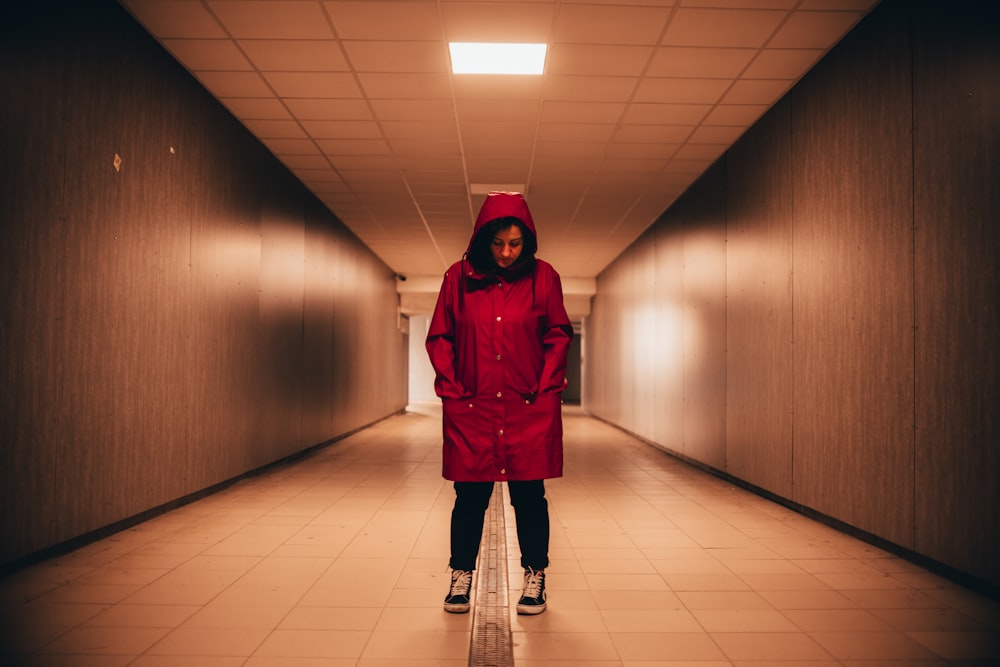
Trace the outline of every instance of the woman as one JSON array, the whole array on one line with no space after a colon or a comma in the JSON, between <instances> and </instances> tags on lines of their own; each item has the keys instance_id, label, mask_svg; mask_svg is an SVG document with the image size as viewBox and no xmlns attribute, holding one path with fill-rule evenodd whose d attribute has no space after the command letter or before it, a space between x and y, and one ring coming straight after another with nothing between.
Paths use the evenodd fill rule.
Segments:
<instances>
[{"instance_id":1,"label":"woman","mask_svg":"<svg viewBox=\"0 0 1000 667\"><path fill-rule=\"evenodd\" d=\"M534 223L522 194L491 191L480 210L466 254L446 272L425 343L436 374L435 389L443 408L443 476L454 483L456 498L451 520L451 586L444 605L446 612L463 613L469 611L472 577L482 536L485 514L495 481L506 481L514 510L525 578L517 613L536 614L546 610L545 569L548 564L549 520L543 480L562 475L561 394L565 387L566 356L574 332L564 306L560 277L551 265L535 257L537 239Z\"/></svg>"}]
</instances>

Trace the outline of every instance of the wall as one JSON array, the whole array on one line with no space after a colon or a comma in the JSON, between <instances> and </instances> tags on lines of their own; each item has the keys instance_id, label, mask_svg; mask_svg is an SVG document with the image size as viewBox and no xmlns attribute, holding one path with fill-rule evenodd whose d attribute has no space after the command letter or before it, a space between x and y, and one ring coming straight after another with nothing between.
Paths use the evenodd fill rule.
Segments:
<instances>
[{"instance_id":1,"label":"wall","mask_svg":"<svg viewBox=\"0 0 1000 667\"><path fill-rule=\"evenodd\" d=\"M406 339L397 328L394 276L121 9L111 2L67 2L6 9L0 48L0 153L5 163L0 178L0 381L0 564L10 564L197 493L391 415L406 406Z\"/></svg>"},{"instance_id":2,"label":"wall","mask_svg":"<svg viewBox=\"0 0 1000 667\"><path fill-rule=\"evenodd\" d=\"M410 334L409 349L409 362L410 366L409 379L409 398L411 402L437 402L441 400L436 396L434 388L435 372L428 356L425 344L430 321L430 317L426 315L411 315L409 319L409 330Z\"/></svg>"},{"instance_id":3,"label":"wall","mask_svg":"<svg viewBox=\"0 0 1000 667\"><path fill-rule=\"evenodd\" d=\"M995 407L1000 403L998 272L994 254L1000 243L1000 92L994 78L1000 67L1000 27L996 14L981 3L884 2L780 101L621 257L600 276L585 343L584 409L671 452L712 468L977 585L1000 586L995 564L1000 561L1000 441Z\"/></svg>"}]
</instances>

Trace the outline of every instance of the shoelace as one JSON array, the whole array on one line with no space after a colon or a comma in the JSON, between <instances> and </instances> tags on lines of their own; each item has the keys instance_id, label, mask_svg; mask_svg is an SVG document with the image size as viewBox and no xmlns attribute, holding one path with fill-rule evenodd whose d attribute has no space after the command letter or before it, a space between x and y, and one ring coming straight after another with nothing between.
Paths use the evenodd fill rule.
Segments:
<instances>
[{"instance_id":1,"label":"shoelace","mask_svg":"<svg viewBox=\"0 0 1000 667\"><path fill-rule=\"evenodd\" d=\"M450 593L452 596L457 595L464 595L468 594L471 584L472 573L467 571L462 571L454 570L452 574L451 590Z\"/></svg>"},{"instance_id":2,"label":"shoelace","mask_svg":"<svg viewBox=\"0 0 1000 667\"><path fill-rule=\"evenodd\" d=\"M525 571L525 575L523 597L536 598L540 596L544 578L544 571L536 571L529 568Z\"/></svg>"}]
</instances>

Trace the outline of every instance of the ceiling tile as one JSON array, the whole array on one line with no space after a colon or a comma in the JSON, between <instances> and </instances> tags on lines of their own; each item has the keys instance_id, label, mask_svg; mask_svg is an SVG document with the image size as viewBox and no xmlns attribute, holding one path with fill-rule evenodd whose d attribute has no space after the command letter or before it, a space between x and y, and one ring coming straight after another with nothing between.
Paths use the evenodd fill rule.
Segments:
<instances>
[{"instance_id":1,"label":"ceiling tile","mask_svg":"<svg viewBox=\"0 0 1000 667\"><path fill-rule=\"evenodd\" d=\"M391 140L402 139L424 139L438 141L453 141L458 142L458 125L452 120L443 120L439 121L385 121L380 124L386 137Z\"/></svg>"},{"instance_id":2,"label":"ceiling tile","mask_svg":"<svg viewBox=\"0 0 1000 667\"><path fill-rule=\"evenodd\" d=\"M565 156L553 151L545 151L535 154L532 163L532 187L534 188L540 183L545 183L549 187L555 187L558 183L562 188L568 180L575 182L580 179L582 174L592 175L599 166L603 158L603 151L595 150L592 155L583 156L577 155L571 160L567 160ZM598 142L595 146L602 146Z\"/></svg>"},{"instance_id":3,"label":"ceiling tile","mask_svg":"<svg viewBox=\"0 0 1000 667\"><path fill-rule=\"evenodd\" d=\"M311 139L304 139L268 138L261 141L275 154L286 156L291 155L320 155L321 153Z\"/></svg>"},{"instance_id":4,"label":"ceiling tile","mask_svg":"<svg viewBox=\"0 0 1000 667\"><path fill-rule=\"evenodd\" d=\"M348 73L322 72L267 72L263 75L279 97L288 98L354 98L361 97L361 93L353 76Z\"/></svg>"},{"instance_id":5,"label":"ceiling tile","mask_svg":"<svg viewBox=\"0 0 1000 667\"><path fill-rule=\"evenodd\" d=\"M737 104L727 104L714 107L705 119L703 125L740 125L748 127L754 123L767 109L767 105Z\"/></svg>"},{"instance_id":6,"label":"ceiling tile","mask_svg":"<svg viewBox=\"0 0 1000 667\"><path fill-rule=\"evenodd\" d=\"M238 118L242 120L251 119L264 119L275 120L292 118L289 111L281 101L272 97L266 98L221 98L222 103Z\"/></svg>"},{"instance_id":7,"label":"ceiling tile","mask_svg":"<svg viewBox=\"0 0 1000 667\"><path fill-rule=\"evenodd\" d=\"M752 79L798 79L816 63L823 54L823 50L781 49L766 49L760 53L746 71L743 76Z\"/></svg>"},{"instance_id":8,"label":"ceiling tile","mask_svg":"<svg viewBox=\"0 0 1000 667\"><path fill-rule=\"evenodd\" d=\"M650 125L624 124L619 127L615 137L617 141L633 143L655 143L678 144L686 140L693 130L693 126L687 125Z\"/></svg>"},{"instance_id":9,"label":"ceiling tile","mask_svg":"<svg viewBox=\"0 0 1000 667\"><path fill-rule=\"evenodd\" d=\"M632 177L636 174L651 173L656 173L667 165L678 145L666 145L660 144L658 153L651 158L615 157L608 157L602 163L598 175L598 182L603 181L604 175L613 172L621 175L626 178Z\"/></svg>"},{"instance_id":10,"label":"ceiling tile","mask_svg":"<svg viewBox=\"0 0 1000 667\"><path fill-rule=\"evenodd\" d=\"M349 183L356 192L370 192L371 184L387 184L399 186L399 190L391 190L382 197L376 199L386 202L403 199L409 202L409 197L405 193L401 172L393 169L368 169L360 170L343 168L338 165L338 171L345 181Z\"/></svg>"},{"instance_id":11,"label":"ceiling tile","mask_svg":"<svg viewBox=\"0 0 1000 667\"><path fill-rule=\"evenodd\" d=\"M570 141L603 142L610 141L616 129L616 125L612 123L541 122L538 127L538 138L542 141Z\"/></svg>"},{"instance_id":12,"label":"ceiling tile","mask_svg":"<svg viewBox=\"0 0 1000 667\"><path fill-rule=\"evenodd\" d=\"M339 42L332 40L239 40L237 43L257 69L263 71L350 71Z\"/></svg>"},{"instance_id":13,"label":"ceiling tile","mask_svg":"<svg viewBox=\"0 0 1000 667\"><path fill-rule=\"evenodd\" d=\"M440 120L452 117L454 113L454 106L451 100L399 100L377 99L370 102L377 118L384 121L395 120Z\"/></svg>"},{"instance_id":14,"label":"ceiling tile","mask_svg":"<svg viewBox=\"0 0 1000 667\"><path fill-rule=\"evenodd\" d=\"M654 50L653 57L646 72L646 76L661 77L726 78L737 77L757 53L757 49L733 48L659 47Z\"/></svg>"},{"instance_id":15,"label":"ceiling tile","mask_svg":"<svg viewBox=\"0 0 1000 667\"><path fill-rule=\"evenodd\" d=\"M633 103L628 105L622 119L623 123L677 125L696 125L700 123L712 107L706 104L671 104Z\"/></svg>"},{"instance_id":16,"label":"ceiling tile","mask_svg":"<svg viewBox=\"0 0 1000 667\"><path fill-rule=\"evenodd\" d=\"M675 156L675 161L682 160L703 160L707 163L706 167L730 147L726 144L698 144L688 143L681 147L677 152Z\"/></svg>"},{"instance_id":17,"label":"ceiling tile","mask_svg":"<svg viewBox=\"0 0 1000 667\"><path fill-rule=\"evenodd\" d=\"M724 104L759 104L770 105L786 92L793 82L781 80L741 80L734 83L732 87L723 99Z\"/></svg>"},{"instance_id":18,"label":"ceiling tile","mask_svg":"<svg viewBox=\"0 0 1000 667\"><path fill-rule=\"evenodd\" d=\"M387 143L383 140L369 139L352 140L347 139L320 139L315 142L323 153L331 156L344 155L389 155L389 150Z\"/></svg>"},{"instance_id":19,"label":"ceiling tile","mask_svg":"<svg viewBox=\"0 0 1000 667\"><path fill-rule=\"evenodd\" d=\"M338 155L336 158L336 164L338 169L364 170L383 169L392 169L396 167L396 161L391 155L385 154L383 155Z\"/></svg>"},{"instance_id":20,"label":"ceiling tile","mask_svg":"<svg viewBox=\"0 0 1000 667\"><path fill-rule=\"evenodd\" d=\"M260 138L301 139L306 137L305 133L296 121L288 120L263 120L256 119L243 121L249 130Z\"/></svg>"},{"instance_id":21,"label":"ceiling tile","mask_svg":"<svg viewBox=\"0 0 1000 667\"><path fill-rule=\"evenodd\" d=\"M341 182L333 183L312 183L303 179L303 183L310 187L310 190L319 196L320 196L321 201L325 195L338 194L348 191L347 185Z\"/></svg>"},{"instance_id":22,"label":"ceiling tile","mask_svg":"<svg viewBox=\"0 0 1000 667\"><path fill-rule=\"evenodd\" d=\"M452 99L449 75L441 73L359 73L358 79L366 95L371 99Z\"/></svg>"},{"instance_id":23,"label":"ceiling tile","mask_svg":"<svg viewBox=\"0 0 1000 667\"><path fill-rule=\"evenodd\" d=\"M301 168L295 170L296 174L302 179L312 183L343 183L343 180L338 173L331 168L321 169L315 169Z\"/></svg>"},{"instance_id":24,"label":"ceiling tile","mask_svg":"<svg viewBox=\"0 0 1000 667\"><path fill-rule=\"evenodd\" d=\"M362 99L318 99L284 98L283 102L296 118L303 120L365 120L373 118L371 110L367 102Z\"/></svg>"},{"instance_id":25,"label":"ceiling tile","mask_svg":"<svg viewBox=\"0 0 1000 667\"><path fill-rule=\"evenodd\" d=\"M537 144L535 150L536 162L540 162L545 158L558 158L564 161L575 160L582 158L602 158L607 146L605 142L564 142L542 141ZM572 165L567 164L567 169Z\"/></svg>"},{"instance_id":26,"label":"ceiling tile","mask_svg":"<svg viewBox=\"0 0 1000 667\"><path fill-rule=\"evenodd\" d=\"M703 7L737 9L790 9L794 7L799 0L681 0L679 4L688 7ZM840 0L830 0L835 2Z\"/></svg>"},{"instance_id":27,"label":"ceiling tile","mask_svg":"<svg viewBox=\"0 0 1000 667\"><path fill-rule=\"evenodd\" d=\"M642 73L654 50L653 46L588 45L568 44L553 44L549 50L545 71L557 75L588 75L637 77Z\"/></svg>"},{"instance_id":28,"label":"ceiling tile","mask_svg":"<svg viewBox=\"0 0 1000 667\"><path fill-rule=\"evenodd\" d=\"M660 158L671 155L675 152L674 146L670 144L654 143L649 144L633 143L618 143L608 146L606 153L608 157L617 158L629 158L646 160Z\"/></svg>"},{"instance_id":29,"label":"ceiling tile","mask_svg":"<svg viewBox=\"0 0 1000 667\"><path fill-rule=\"evenodd\" d=\"M464 140L465 155L467 160L495 157L497 159L513 158L522 161L526 164L530 157L532 149L532 140L517 141L512 137L499 136L486 140Z\"/></svg>"},{"instance_id":30,"label":"ceiling tile","mask_svg":"<svg viewBox=\"0 0 1000 667\"><path fill-rule=\"evenodd\" d=\"M683 179L679 179L675 182L686 186L689 183L691 178L696 177L702 173L711 165L714 159L702 158L693 159L679 155L673 158L667 168L663 169L663 174L690 177Z\"/></svg>"},{"instance_id":31,"label":"ceiling tile","mask_svg":"<svg viewBox=\"0 0 1000 667\"><path fill-rule=\"evenodd\" d=\"M171 38L226 38L227 34L212 15L199 0L182 0L166 3L161 0L122 0L122 3L150 33L160 39Z\"/></svg>"},{"instance_id":32,"label":"ceiling tile","mask_svg":"<svg viewBox=\"0 0 1000 667\"><path fill-rule=\"evenodd\" d=\"M541 108L537 102L528 103L518 100L458 100L455 105L460 122L529 122L534 123Z\"/></svg>"},{"instance_id":33,"label":"ceiling tile","mask_svg":"<svg viewBox=\"0 0 1000 667\"><path fill-rule=\"evenodd\" d=\"M370 41L346 41L342 43L356 72L385 72L408 73L426 72L435 73L448 73L450 69L446 50L440 42L409 41L383 42Z\"/></svg>"},{"instance_id":34,"label":"ceiling tile","mask_svg":"<svg viewBox=\"0 0 1000 667\"><path fill-rule=\"evenodd\" d=\"M670 12L669 7L584 5L564 3L559 5L553 37L554 42L594 44L655 44L659 38Z\"/></svg>"},{"instance_id":35,"label":"ceiling tile","mask_svg":"<svg viewBox=\"0 0 1000 667\"><path fill-rule=\"evenodd\" d=\"M549 100L574 101L616 101L629 98L639 81L639 77L593 76L551 75L546 77L543 93L543 98Z\"/></svg>"},{"instance_id":36,"label":"ceiling tile","mask_svg":"<svg viewBox=\"0 0 1000 667\"><path fill-rule=\"evenodd\" d=\"M452 155L396 155L396 160L398 164L404 171L426 169L455 169L460 170L464 167L460 154L456 153Z\"/></svg>"},{"instance_id":37,"label":"ceiling tile","mask_svg":"<svg viewBox=\"0 0 1000 667\"><path fill-rule=\"evenodd\" d=\"M317 155L278 155L281 161L292 170L299 169L324 169L330 167L325 157Z\"/></svg>"},{"instance_id":38,"label":"ceiling tile","mask_svg":"<svg viewBox=\"0 0 1000 667\"><path fill-rule=\"evenodd\" d=\"M333 20L334 27L339 38L351 40L407 40L418 36L422 39L433 40L442 40L441 24L436 2L375 2L368 1L328 1L323 3Z\"/></svg>"},{"instance_id":39,"label":"ceiling tile","mask_svg":"<svg viewBox=\"0 0 1000 667\"><path fill-rule=\"evenodd\" d=\"M317 139L382 139L382 134L379 126L375 121L313 120L301 120L300 124L310 137Z\"/></svg>"},{"instance_id":40,"label":"ceiling tile","mask_svg":"<svg viewBox=\"0 0 1000 667\"><path fill-rule=\"evenodd\" d=\"M500 138L509 139L513 141L529 143L533 141L536 136L537 128L537 123L533 122L462 122L459 127L463 141L480 141Z\"/></svg>"},{"instance_id":41,"label":"ceiling tile","mask_svg":"<svg viewBox=\"0 0 1000 667\"><path fill-rule=\"evenodd\" d=\"M225 39L165 39L162 43L174 57L190 70L246 71L253 70L253 66L231 40Z\"/></svg>"},{"instance_id":42,"label":"ceiling tile","mask_svg":"<svg viewBox=\"0 0 1000 667\"><path fill-rule=\"evenodd\" d=\"M702 125L693 132L689 140L691 144L723 144L732 145L745 131L747 126L712 126Z\"/></svg>"},{"instance_id":43,"label":"ceiling tile","mask_svg":"<svg viewBox=\"0 0 1000 667\"><path fill-rule=\"evenodd\" d=\"M449 41L494 42L550 42L555 3L545 2L485 2L442 0L440 4L445 32L445 39Z\"/></svg>"},{"instance_id":44,"label":"ceiling tile","mask_svg":"<svg viewBox=\"0 0 1000 667\"><path fill-rule=\"evenodd\" d=\"M441 184L439 183L464 185L465 181L465 176L464 171L460 169L452 170L426 170L419 170L403 173L407 182L416 187L425 187L429 184Z\"/></svg>"},{"instance_id":45,"label":"ceiling tile","mask_svg":"<svg viewBox=\"0 0 1000 667\"><path fill-rule=\"evenodd\" d=\"M853 10L866 11L872 8L877 4L879 0L803 0L797 9L803 10L835 10L848 11Z\"/></svg>"},{"instance_id":46,"label":"ceiling tile","mask_svg":"<svg viewBox=\"0 0 1000 667\"><path fill-rule=\"evenodd\" d=\"M722 9L679 8L673 18L662 43L669 46L742 47L760 48L769 39L786 15L785 11Z\"/></svg>"},{"instance_id":47,"label":"ceiling tile","mask_svg":"<svg viewBox=\"0 0 1000 667\"><path fill-rule=\"evenodd\" d=\"M540 98L543 85L543 77L531 75L454 75L449 78L454 96L457 100L471 99L534 101Z\"/></svg>"},{"instance_id":48,"label":"ceiling tile","mask_svg":"<svg viewBox=\"0 0 1000 667\"><path fill-rule=\"evenodd\" d=\"M619 120L626 106L625 103L579 102L545 101L542 106L540 117L542 121L588 122L599 123L614 123Z\"/></svg>"},{"instance_id":49,"label":"ceiling tile","mask_svg":"<svg viewBox=\"0 0 1000 667\"><path fill-rule=\"evenodd\" d=\"M768 46L776 48L811 48L828 49L854 25L862 17L860 12L808 12L798 11L793 14L773 38Z\"/></svg>"},{"instance_id":50,"label":"ceiling tile","mask_svg":"<svg viewBox=\"0 0 1000 667\"><path fill-rule=\"evenodd\" d=\"M422 139L415 140L393 140L391 144L392 150L401 160L407 157L418 157L425 156L429 158L440 157L454 157L462 155L462 146L456 141L434 141Z\"/></svg>"},{"instance_id":51,"label":"ceiling tile","mask_svg":"<svg viewBox=\"0 0 1000 667\"><path fill-rule=\"evenodd\" d=\"M320 4L312 1L278 0L207 0L207 5L216 16L230 35L235 38L322 39L332 39L334 35Z\"/></svg>"},{"instance_id":52,"label":"ceiling tile","mask_svg":"<svg viewBox=\"0 0 1000 667\"><path fill-rule=\"evenodd\" d=\"M241 97L259 98L272 96L271 91L260 75L254 72L226 72L203 71L195 72L195 76L218 98Z\"/></svg>"},{"instance_id":53,"label":"ceiling tile","mask_svg":"<svg viewBox=\"0 0 1000 667\"><path fill-rule=\"evenodd\" d=\"M694 79L672 78L658 78L646 77L639 85L633 98L635 102L713 104L718 101L730 85L730 81L726 79Z\"/></svg>"}]
</instances>

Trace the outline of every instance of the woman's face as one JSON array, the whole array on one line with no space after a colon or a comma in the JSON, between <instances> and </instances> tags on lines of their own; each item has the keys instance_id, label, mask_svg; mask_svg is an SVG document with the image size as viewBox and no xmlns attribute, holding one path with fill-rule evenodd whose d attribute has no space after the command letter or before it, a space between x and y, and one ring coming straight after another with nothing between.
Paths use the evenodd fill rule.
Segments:
<instances>
[{"instance_id":1,"label":"woman's face","mask_svg":"<svg viewBox=\"0 0 1000 667\"><path fill-rule=\"evenodd\" d=\"M498 267L503 268L507 268L514 264L520 256L523 245L523 238L521 230L516 224L510 227L499 231L494 237L491 243L491 249L493 258Z\"/></svg>"}]
</instances>

